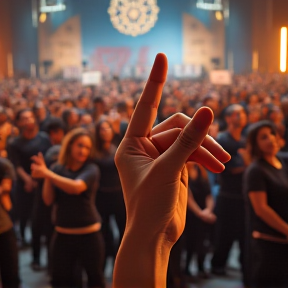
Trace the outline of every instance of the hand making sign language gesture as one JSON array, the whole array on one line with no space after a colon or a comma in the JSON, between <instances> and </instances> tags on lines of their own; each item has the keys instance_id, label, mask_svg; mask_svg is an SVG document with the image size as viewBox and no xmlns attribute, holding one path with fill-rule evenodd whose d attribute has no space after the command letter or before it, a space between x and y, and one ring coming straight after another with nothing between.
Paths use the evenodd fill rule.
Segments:
<instances>
[{"instance_id":1,"label":"hand making sign language gesture","mask_svg":"<svg viewBox=\"0 0 288 288\"><path fill-rule=\"evenodd\" d=\"M115 263L113 288L148 288L153 287L162 288L166 287L166 274L170 250L182 233L184 228L187 203L187 196L188 174L185 164L188 160L192 160L215 172L221 172L225 169L223 163L229 161L230 155L207 134L213 119L213 113L207 106L198 110L192 119L182 114L176 114L152 129L157 115L157 111L166 77L168 66L167 59L164 54L158 54L156 58L147 83L133 115L126 134L117 151L115 158L116 164L119 171L127 212L127 220L125 234Z\"/></svg>"}]
</instances>

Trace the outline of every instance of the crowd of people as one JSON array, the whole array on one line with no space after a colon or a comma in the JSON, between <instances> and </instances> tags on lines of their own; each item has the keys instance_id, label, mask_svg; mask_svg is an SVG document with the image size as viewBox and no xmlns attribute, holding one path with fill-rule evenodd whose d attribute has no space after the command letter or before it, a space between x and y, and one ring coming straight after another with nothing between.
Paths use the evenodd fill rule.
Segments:
<instances>
[{"instance_id":1,"label":"crowd of people","mask_svg":"<svg viewBox=\"0 0 288 288\"><path fill-rule=\"evenodd\" d=\"M47 247L47 267L52 287L83 287L82 271L86 272L88 287L105 287L104 271L107 261L111 256L114 261L125 230L126 212L120 177L114 161L115 153L125 134L134 110L145 85L144 81L132 79L119 79L115 77L96 87L84 87L78 82L29 79L8 79L0 82L0 258L0 276L3 287L19 287L18 250L32 245L31 268L38 272L44 264L40 262L41 240L44 236ZM200 107L207 106L214 112L214 120L202 145L207 148L214 139L231 155L231 160L225 159L225 168L213 161L209 152L200 149L187 163L188 181L188 199L182 209L186 211L186 224L183 233L171 250L167 276L167 287L182 288L186 281L196 281L191 269L192 256L197 255L198 277L222 276L226 274L228 257L233 243L238 240L240 251L239 261L245 287L288 287L288 107L288 77L283 74L256 74L234 76L231 86L214 86L204 79L198 81L169 79L164 87L154 126L155 130L151 132L152 142L160 153L168 148L161 143L161 132L169 130L177 136ZM205 256L213 252L210 272L204 264ZM116 236L111 225L112 216L115 220L119 232ZM27 227L31 228L31 244L27 239ZM147 214L152 203L147 202ZM135 182L131 174L131 185Z\"/></svg>"}]
</instances>

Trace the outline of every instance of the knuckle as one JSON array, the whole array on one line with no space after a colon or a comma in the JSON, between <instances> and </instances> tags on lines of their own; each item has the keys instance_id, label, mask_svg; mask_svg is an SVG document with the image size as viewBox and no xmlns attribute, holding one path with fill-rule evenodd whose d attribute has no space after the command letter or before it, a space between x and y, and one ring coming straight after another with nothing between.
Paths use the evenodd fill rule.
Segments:
<instances>
[{"instance_id":1,"label":"knuckle","mask_svg":"<svg viewBox=\"0 0 288 288\"><path fill-rule=\"evenodd\" d=\"M195 137L195 133L192 132L194 131L188 131L188 129L185 129L178 139L179 143L183 149L192 150L190 149L195 149L199 147L201 143L197 140L197 137Z\"/></svg>"},{"instance_id":2,"label":"knuckle","mask_svg":"<svg viewBox=\"0 0 288 288\"><path fill-rule=\"evenodd\" d=\"M174 114L173 119L174 120L176 124L180 122L181 122L182 119L186 117L185 114L184 114L180 112L176 112L178 113Z\"/></svg>"}]
</instances>

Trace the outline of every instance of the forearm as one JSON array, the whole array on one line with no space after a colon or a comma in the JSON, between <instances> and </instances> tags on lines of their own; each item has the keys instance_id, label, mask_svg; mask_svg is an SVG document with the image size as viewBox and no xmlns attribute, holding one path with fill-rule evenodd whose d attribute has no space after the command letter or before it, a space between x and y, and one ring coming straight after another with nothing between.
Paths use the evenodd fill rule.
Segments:
<instances>
[{"instance_id":1,"label":"forearm","mask_svg":"<svg viewBox=\"0 0 288 288\"><path fill-rule=\"evenodd\" d=\"M49 179L50 180L52 184L56 186L68 194L72 194L76 195L81 193L81 190L79 186L80 186L78 181L64 177L61 176L47 169L46 175L45 179Z\"/></svg>"},{"instance_id":2,"label":"forearm","mask_svg":"<svg viewBox=\"0 0 288 288\"><path fill-rule=\"evenodd\" d=\"M55 198L55 194L54 189L50 180L49 179L45 179L42 192L42 196L44 203L48 206L49 206L54 202Z\"/></svg>"},{"instance_id":3,"label":"forearm","mask_svg":"<svg viewBox=\"0 0 288 288\"><path fill-rule=\"evenodd\" d=\"M172 244L167 242L163 239L157 239L155 240L147 239L147 235L141 235L141 233L135 232L129 233L129 232L124 235L118 254L116 258L113 279L113 288L166 288L166 277L170 251L172 247Z\"/></svg>"},{"instance_id":4,"label":"forearm","mask_svg":"<svg viewBox=\"0 0 288 288\"><path fill-rule=\"evenodd\" d=\"M274 229L278 231L283 234L288 236L288 223L285 222L272 208L267 205L268 206L264 206L256 212L256 215L260 218L268 225Z\"/></svg>"},{"instance_id":5,"label":"forearm","mask_svg":"<svg viewBox=\"0 0 288 288\"><path fill-rule=\"evenodd\" d=\"M18 166L17 168L16 166L16 172L19 177L25 182L27 182L31 180L31 176L27 173L26 173L22 167Z\"/></svg>"},{"instance_id":6,"label":"forearm","mask_svg":"<svg viewBox=\"0 0 288 288\"><path fill-rule=\"evenodd\" d=\"M206 204L206 209L207 209L212 212L214 208L214 201L212 195L208 195L210 196L207 196L205 200Z\"/></svg>"},{"instance_id":7,"label":"forearm","mask_svg":"<svg viewBox=\"0 0 288 288\"><path fill-rule=\"evenodd\" d=\"M0 193L0 201L6 211L10 211L12 207L12 204L11 199L9 194L3 194L1 195Z\"/></svg>"}]
</instances>

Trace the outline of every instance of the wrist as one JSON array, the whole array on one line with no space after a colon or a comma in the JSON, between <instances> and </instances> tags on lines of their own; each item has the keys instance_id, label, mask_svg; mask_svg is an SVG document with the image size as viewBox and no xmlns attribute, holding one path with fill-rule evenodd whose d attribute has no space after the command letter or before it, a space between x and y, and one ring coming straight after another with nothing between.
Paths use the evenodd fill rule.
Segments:
<instances>
[{"instance_id":1,"label":"wrist","mask_svg":"<svg viewBox=\"0 0 288 288\"><path fill-rule=\"evenodd\" d=\"M26 175L28 176L24 176L26 177L23 179L26 184L31 182L33 180L31 176L30 175Z\"/></svg>"},{"instance_id":2,"label":"wrist","mask_svg":"<svg viewBox=\"0 0 288 288\"><path fill-rule=\"evenodd\" d=\"M52 171L47 168L46 168L44 172L44 178L49 179L51 180L53 177L54 173Z\"/></svg>"},{"instance_id":3,"label":"wrist","mask_svg":"<svg viewBox=\"0 0 288 288\"><path fill-rule=\"evenodd\" d=\"M129 230L125 232L115 263L113 288L129 288L136 287L141 288L152 287L150 288L166 287L166 276L170 252L173 244L165 239L165 234L150 237L151 233L139 229ZM140 282L142 286L138 286Z\"/></svg>"}]
</instances>

